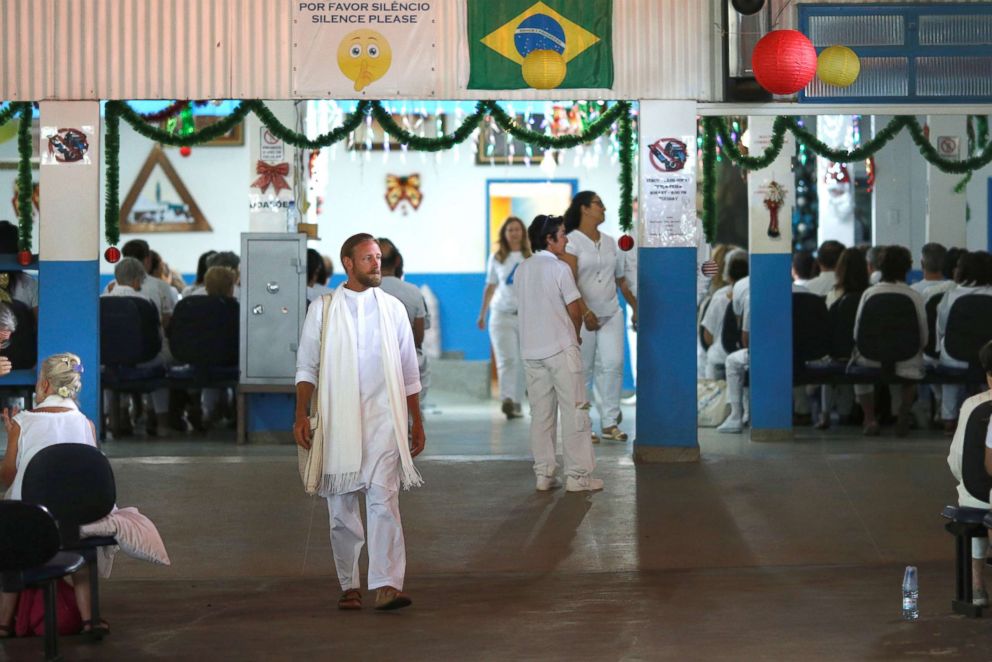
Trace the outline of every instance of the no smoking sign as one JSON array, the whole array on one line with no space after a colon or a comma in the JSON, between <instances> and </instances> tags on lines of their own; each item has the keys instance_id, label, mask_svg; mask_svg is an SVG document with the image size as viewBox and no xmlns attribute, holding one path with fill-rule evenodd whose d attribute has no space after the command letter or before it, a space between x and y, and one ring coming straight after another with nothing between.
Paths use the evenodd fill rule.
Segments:
<instances>
[{"instance_id":1,"label":"no smoking sign","mask_svg":"<svg viewBox=\"0 0 992 662\"><path fill-rule=\"evenodd\" d=\"M939 136L936 141L937 150L940 156L944 158L952 158L957 159L960 155L960 138L957 136Z\"/></svg>"}]
</instances>

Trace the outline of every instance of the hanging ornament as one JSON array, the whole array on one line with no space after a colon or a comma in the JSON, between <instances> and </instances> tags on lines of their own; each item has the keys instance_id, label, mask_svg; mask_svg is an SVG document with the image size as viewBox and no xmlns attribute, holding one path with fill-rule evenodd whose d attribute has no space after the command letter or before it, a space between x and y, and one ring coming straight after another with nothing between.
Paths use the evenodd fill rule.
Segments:
<instances>
[{"instance_id":1,"label":"hanging ornament","mask_svg":"<svg viewBox=\"0 0 992 662\"><path fill-rule=\"evenodd\" d=\"M774 180L768 184L767 192L764 201L765 207L769 210L770 216L769 226L767 231L767 235L772 238L778 238L780 234L778 215L778 211L785 199L785 188Z\"/></svg>"},{"instance_id":2,"label":"hanging ornament","mask_svg":"<svg viewBox=\"0 0 992 662\"><path fill-rule=\"evenodd\" d=\"M764 6L766 0L732 0L731 4L737 12L743 15L753 15L760 11Z\"/></svg>"},{"instance_id":3,"label":"hanging ornament","mask_svg":"<svg viewBox=\"0 0 992 662\"><path fill-rule=\"evenodd\" d=\"M18 263L23 266L27 266L31 264L32 260L32 255L30 251L26 250L22 250L18 252L17 259Z\"/></svg>"},{"instance_id":4,"label":"hanging ornament","mask_svg":"<svg viewBox=\"0 0 992 662\"><path fill-rule=\"evenodd\" d=\"M536 50L528 54L524 59L522 67L523 78L528 85L536 89L552 89L558 87L565 79L567 69L563 56L557 52L550 50Z\"/></svg>"},{"instance_id":5,"label":"hanging ornament","mask_svg":"<svg viewBox=\"0 0 992 662\"><path fill-rule=\"evenodd\" d=\"M624 234L619 238L618 243L619 248L624 251L630 251L634 246L634 239L628 234Z\"/></svg>"},{"instance_id":6,"label":"hanging ornament","mask_svg":"<svg viewBox=\"0 0 992 662\"><path fill-rule=\"evenodd\" d=\"M760 39L753 50L752 59L752 67L758 84L771 93L779 95L791 95L803 89L810 81L816 72L817 64L817 56L814 46L804 34L795 30L774 30Z\"/></svg>"},{"instance_id":7,"label":"hanging ornament","mask_svg":"<svg viewBox=\"0 0 992 662\"><path fill-rule=\"evenodd\" d=\"M860 62L856 53L846 46L834 45L823 50L818 57L816 75L823 83L838 87L848 87L856 81L860 72Z\"/></svg>"},{"instance_id":8,"label":"hanging ornament","mask_svg":"<svg viewBox=\"0 0 992 662\"><path fill-rule=\"evenodd\" d=\"M192 150L190 146L185 145L180 147L179 152L182 157L190 157Z\"/></svg>"},{"instance_id":9,"label":"hanging ornament","mask_svg":"<svg viewBox=\"0 0 992 662\"><path fill-rule=\"evenodd\" d=\"M106 249L104 256L106 260L110 263L117 263L121 258L121 253L119 249L115 246L111 246Z\"/></svg>"}]
</instances>

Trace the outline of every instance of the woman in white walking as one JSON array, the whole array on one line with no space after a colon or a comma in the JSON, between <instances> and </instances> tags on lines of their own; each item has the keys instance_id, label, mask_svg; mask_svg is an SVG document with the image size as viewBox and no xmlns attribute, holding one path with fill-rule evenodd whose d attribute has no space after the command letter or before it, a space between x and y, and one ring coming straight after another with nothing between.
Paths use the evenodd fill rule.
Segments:
<instances>
[{"instance_id":1,"label":"woman in white walking","mask_svg":"<svg viewBox=\"0 0 992 662\"><path fill-rule=\"evenodd\" d=\"M599 226L604 222L606 209L599 195L591 191L582 191L575 196L564 216L569 241L563 258L571 267L586 307L581 311L584 324L581 333L581 351L589 393L595 383L602 439L625 441L629 438L618 426L621 414L620 403L624 362L624 320L620 310L617 292L618 287L637 316L637 301L627 284L615 239L599 230Z\"/></svg>"},{"instance_id":2,"label":"woman in white walking","mask_svg":"<svg viewBox=\"0 0 992 662\"><path fill-rule=\"evenodd\" d=\"M520 331L516 295L513 288L514 276L518 267L532 252L525 226L521 219L511 216L501 225L497 250L488 259L486 283L480 312L477 322L478 329L486 329L486 312L489 312L489 332L496 362L502 411L508 420L522 416L521 405L524 393L524 372L520 354Z\"/></svg>"}]
</instances>

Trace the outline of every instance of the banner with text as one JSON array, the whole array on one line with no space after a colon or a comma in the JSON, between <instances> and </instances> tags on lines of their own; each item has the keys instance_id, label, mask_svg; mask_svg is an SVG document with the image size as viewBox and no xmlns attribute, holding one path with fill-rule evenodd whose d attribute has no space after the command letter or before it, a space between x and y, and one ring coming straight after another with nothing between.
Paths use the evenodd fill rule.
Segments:
<instances>
[{"instance_id":1,"label":"banner with text","mask_svg":"<svg viewBox=\"0 0 992 662\"><path fill-rule=\"evenodd\" d=\"M641 222L639 244L641 248L662 247L696 247L698 238L696 207L696 103L689 101L641 101L640 106L640 198L639 211Z\"/></svg>"},{"instance_id":2,"label":"banner with text","mask_svg":"<svg viewBox=\"0 0 992 662\"><path fill-rule=\"evenodd\" d=\"M436 0L424 1L340 2L306 2L294 0L294 17L292 29L293 51L293 91L295 96L325 98L387 98L393 96L433 97L435 93L437 39Z\"/></svg>"}]
</instances>

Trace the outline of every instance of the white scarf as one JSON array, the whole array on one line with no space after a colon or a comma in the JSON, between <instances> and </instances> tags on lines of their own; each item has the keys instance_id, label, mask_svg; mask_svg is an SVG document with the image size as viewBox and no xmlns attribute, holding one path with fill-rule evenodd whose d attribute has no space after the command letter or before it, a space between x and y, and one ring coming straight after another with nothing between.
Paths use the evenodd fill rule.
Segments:
<instances>
[{"instance_id":1,"label":"white scarf","mask_svg":"<svg viewBox=\"0 0 992 662\"><path fill-rule=\"evenodd\" d=\"M362 463L363 437L357 351L357 332L341 284L332 298L324 342L328 351L330 379L319 379L318 402L324 435L324 454L323 475L319 493L324 496L344 493L358 489ZM397 323L392 308L379 288L371 288L378 308L382 364L393 423L393 433L401 459L401 481L404 489L422 485L422 478L413 463L408 443L408 413L398 339L396 333ZM407 323L404 310L403 323Z\"/></svg>"},{"instance_id":2,"label":"white scarf","mask_svg":"<svg viewBox=\"0 0 992 662\"><path fill-rule=\"evenodd\" d=\"M35 408L51 407L60 408L67 408L73 410L78 411L78 406L74 399L70 398L64 398L56 394L50 394L42 401L37 403Z\"/></svg>"}]
</instances>

